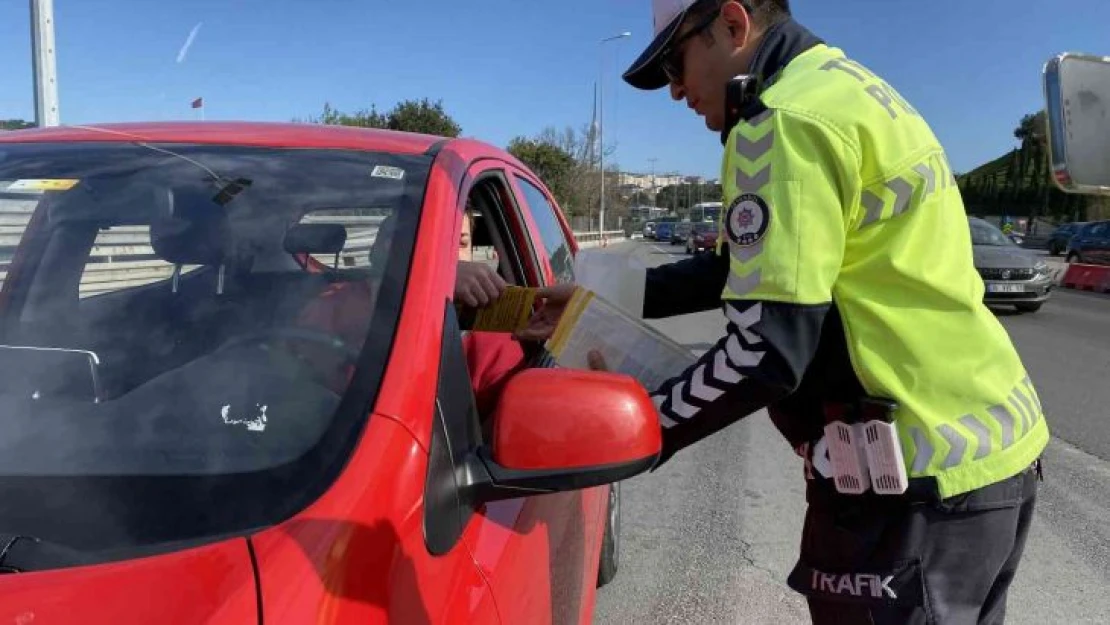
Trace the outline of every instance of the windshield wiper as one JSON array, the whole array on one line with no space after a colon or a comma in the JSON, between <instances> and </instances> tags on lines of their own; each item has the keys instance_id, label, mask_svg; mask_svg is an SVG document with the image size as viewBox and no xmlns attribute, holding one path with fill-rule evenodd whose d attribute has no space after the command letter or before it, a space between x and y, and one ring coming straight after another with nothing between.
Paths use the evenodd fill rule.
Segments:
<instances>
[{"instance_id":1,"label":"windshield wiper","mask_svg":"<svg viewBox=\"0 0 1110 625\"><path fill-rule=\"evenodd\" d=\"M69 567L88 563L92 560L81 552L59 545L43 541L37 537L4 533L0 533L0 574L39 571Z\"/></svg>"}]
</instances>

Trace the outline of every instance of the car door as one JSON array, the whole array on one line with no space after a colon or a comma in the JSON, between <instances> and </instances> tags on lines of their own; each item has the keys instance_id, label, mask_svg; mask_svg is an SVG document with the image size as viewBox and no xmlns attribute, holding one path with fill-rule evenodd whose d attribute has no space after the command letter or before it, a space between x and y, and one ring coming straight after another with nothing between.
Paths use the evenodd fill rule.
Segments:
<instances>
[{"instance_id":1,"label":"car door","mask_svg":"<svg viewBox=\"0 0 1110 625\"><path fill-rule=\"evenodd\" d=\"M609 490L606 486L544 499L545 508L539 512L562 528L560 559L556 572L560 587L574 585L567 589L567 599L572 602L568 607L586 609L592 601L597 580L597 564L607 510ZM577 245L567 221L547 190L527 172L513 169L510 176L516 201L524 217L531 225L531 250L546 267L545 284L574 282L574 258L577 252ZM575 622L572 620L557 620L553 622Z\"/></svg>"},{"instance_id":2,"label":"car door","mask_svg":"<svg viewBox=\"0 0 1110 625\"><path fill-rule=\"evenodd\" d=\"M1101 222L1092 229L1087 246L1089 250L1088 257L1090 262L1101 264L1110 264L1110 222Z\"/></svg>"},{"instance_id":3,"label":"car door","mask_svg":"<svg viewBox=\"0 0 1110 625\"><path fill-rule=\"evenodd\" d=\"M481 505L470 519L463 536L470 546L475 560L488 580L504 623L579 623L581 615L590 613L601 537L599 521L604 513L599 503L607 491L603 488L494 502ZM573 277L573 246L565 241L554 257L546 252L543 232L537 224L551 225L553 216L530 214L511 182L513 172L492 161L474 166L468 174L464 189L476 182L496 192L493 197L496 206L487 206L484 212L497 212L491 223L501 229L499 235L526 275L516 277L532 286L550 283L555 275Z\"/></svg>"}]
</instances>

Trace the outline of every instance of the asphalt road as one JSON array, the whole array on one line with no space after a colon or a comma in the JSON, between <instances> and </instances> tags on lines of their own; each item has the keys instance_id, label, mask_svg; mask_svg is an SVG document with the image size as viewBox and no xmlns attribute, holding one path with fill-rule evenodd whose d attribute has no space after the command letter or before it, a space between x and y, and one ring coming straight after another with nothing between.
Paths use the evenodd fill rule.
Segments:
<instances>
[{"instance_id":1,"label":"asphalt road","mask_svg":"<svg viewBox=\"0 0 1110 625\"><path fill-rule=\"evenodd\" d=\"M678 455L661 470L622 484L621 564L617 579L600 592L594 621L602 625L808 623L805 603L784 582L795 561L804 510L802 466L762 412ZM1045 407L1054 436L1045 456L1045 474L1029 544L1010 598L1008 623L1019 625L1047 623L1110 623L1110 375L1110 297L1060 290L1038 314L1020 315L998 312L1019 349ZM718 312L662 320L655 325L700 354L721 336L725 324ZM641 241L611 247L608 252L629 255L652 266L681 257L681 248Z\"/></svg>"}]
</instances>

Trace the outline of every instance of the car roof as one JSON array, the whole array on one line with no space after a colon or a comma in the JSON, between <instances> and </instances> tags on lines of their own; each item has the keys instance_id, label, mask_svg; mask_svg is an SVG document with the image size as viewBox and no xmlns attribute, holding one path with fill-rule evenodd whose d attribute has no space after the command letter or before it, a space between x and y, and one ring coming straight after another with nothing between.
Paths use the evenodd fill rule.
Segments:
<instances>
[{"instance_id":1,"label":"car roof","mask_svg":"<svg viewBox=\"0 0 1110 625\"><path fill-rule=\"evenodd\" d=\"M194 122L140 122L63 126L0 132L0 143L21 142L123 142L142 141L154 143L192 143L284 148L351 149L406 154L416 154L436 152L450 144L452 151L467 155L484 154L495 155L517 163L510 155L497 147L471 139L457 139L409 132L308 123L198 121Z\"/></svg>"}]
</instances>

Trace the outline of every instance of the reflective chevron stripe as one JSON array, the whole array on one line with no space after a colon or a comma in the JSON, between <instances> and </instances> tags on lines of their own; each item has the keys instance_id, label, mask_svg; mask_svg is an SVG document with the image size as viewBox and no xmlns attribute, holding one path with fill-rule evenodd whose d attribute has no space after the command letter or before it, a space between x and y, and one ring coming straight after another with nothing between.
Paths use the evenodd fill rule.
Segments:
<instances>
[{"instance_id":1,"label":"reflective chevron stripe","mask_svg":"<svg viewBox=\"0 0 1110 625\"><path fill-rule=\"evenodd\" d=\"M733 368L728 361L727 352L720 350L716 350L714 357L714 363L713 374L714 378L728 384L736 384L744 379L742 375Z\"/></svg>"},{"instance_id":2,"label":"reflective chevron stripe","mask_svg":"<svg viewBox=\"0 0 1110 625\"><path fill-rule=\"evenodd\" d=\"M762 319L763 307L762 302L756 302L744 311L739 310L736 306L730 304L725 306L725 312L727 319L740 328L746 330L752 327Z\"/></svg>"},{"instance_id":3,"label":"reflective chevron stripe","mask_svg":"<svg viewBox=\"0 0 1110 625\"><path fill-rule=\"evenodd\" d=\"M742 264L746 264L764 252L764 244L765 240L761 240L757 243L749 246L730 245L730 249L732 258L738 261Z\"/></svg>"},{"instance_id":4,"label":"reflective chevron stripe","mask_svg":"<svg viewBox=\"0 0 1110 625\"><path fill-rule=\"evenodd\" d=\"M746 379L745 371L759 367L766 353L766 345L763 339L752 329L761 322L763 314L763 304L759 302L730 301L725 304L725 314L728 320L728 334L724 339L700 358L698 362L681 377L673 382L673 386L659 390L653 400L661 414L661 422L664 427L672 427L695 418L700 411L725 396L728 390Z\"/></svg>"},{"instance_id":5,"label":"reflective chevron stripe","mask_svg":"<svg viewBox=\"0 0 1110 625\"><path fill-rule=\"evenodd\" d=\"M943 470L951 469L965 462L968 448L974 445L974 453L970 456L972 461L984 459L996 450L1006 450L1030 432L1043 416L1031 382L1027 377L1012 390L1006 403L987 407L983 413L967 414L951 423L942 423L933 428L934 437L917 426L909 428L912 448L906 450L907 458L912 458L910 469L914 475L926 474L937 456L937 441L943 440L947 445L947 453L938 467ZM997 425L997 431L992 429L991 425Z\"/></svg>"},{"instance_id":6,"label":"reflective chevron stripe","mask_svg":"<svg viewBox=\"0 0 1110 625\"><path fill-rule=\"evenodd\" d=\"M771 172L771 155L775 141L774 125L771 111L767 111L749 121L738 124L733 134L735 141L734 147L735 157L734 161L736 192L737 196L746 193L757 193L770 182Z\"/></svg>"},{"instance_id":7,"label":"reflective chevron stripe","mask_svg":"<svg viewBox=\"0 0 1110 625\"><path fill-rule=\"evenodd\" d=\"M735 173L736 186L740 189L761 189L770 182L771 166L769 163L754 174L748 175L738 167Z\"/></svg>"},{"instance_id":8,"label":"reflective chevron stripe","mask_svg":"<svg viewBox=\"0 0 1110 625\"><path fill-rule=\"evenodd\" d=\"M1014 441L1015 418L1007 408L1003 405L999 405L988 408L987 412L998 422L1002 433L1001 448L1006 449L1010 447Z\"/></svg>"},{"instance_id":9,"label":"reflective chevron stripe","mask_svg":"<svg viewBox=\"0 0 1110 625\"><path fill-rule=\"evenodd\" d=\"M990 430L981 422L972 415L966 415L960 419L960 423L967 429L973 432L977 439L976 451L973 457L976 461L989 455L992 447Z\"/></svg>"},{"instance_id":10,"label":"reflective chevron stripe","mask_svg":"<svg viewBox=\"0 0 1110 625\"><path fill-rule=\"evenodd\" d=\"M927 195L933 193L936 189L937 176L935 171L927 164L920 164L913 168L924 180L926 184L925 193Z\"/></svg>"},{"instance_id":11,"label":"reflective chevron stripe","mask_svg":"<svg viewBox=\"0 0 1110 625\"><path fill-rule=\"evenodd\" d=\"M762 278L762 270L757 267L754 271L746 275L739 275L734 272L730 273L727 283L727 287L732 294L738 297L742 297L752 292L760 285Z\"/></svg>"},{"instance_id":12,"label":"reflective chevron stripe","mask_svg":"<svg viewBox=\"0 0 1110 625\"><path fill-rule=\"evenodd\" d=\"M910 428L911 435L914 443L914 451L911 472L919 474L925 471L932 459L935 450L929 439L921 429L917 428Z\"/></svg>"},{"instance_id":13,"label":"reflective chevron stripe","mask_svg":"<svg viewBox=\"0 0 1110 625\"><path fill-rule=\"evenodd\" d=\"M1043 408L1040 402L1039 397L1029 377L1027 376L1022 380L1022 384L1035 404L1037 411L1037 417L1033 420L1035 421L1041 417L1043 417Z\"/></svg>"},{"instance_id":14,"label":"reflective chevron stripe","mask_svg":"<svg viewBox=\"0 0 1110 625\"><path fill-rule=\"evenodd\" d=\"M1033 404L1030 400L1020 388L1013 390L1012 396L1017 400L1023 411L1023 417L1024 431L1028 431L1036 423L1038 411L1034 408Z\"/></svg>"},{"instance_id":15,"label":"reflective chevron stripe","mask_svg":"<svg viewBox=\"0 0 1110 625\"><path fill-rule=\"evenodd\" d=\"M651 398L658 412L661 426L665 428L674 427L678 423L666 416L663 407L667 399L666 395L653 395Z\"/></svg>"},{"instance_id":16,"label":"reflective chevron stripe","mask_svg":"<svg viewBox=\"0 0 1110 625\"><path fill-rule=\"evenodd\" d=\"M731 203L722 214L722 233L729 232L729 218L735 205L747 194L759 194L772 180L773 156L776 139L774 111L767 110L751 119L738 124L732 132L733 145L727 166L731 171L731 181L735 188L725 189ZM756 261L765 252L765 239L761 237L746 245L735 244L729 236L721 236L721 241L729 247L732 268L727 283L727 297L742 299L759 287L762 281L762 273ZM765 214L764 219L771 217Z\"/></svg>"},{"instance_id":17,"label":"reflective chevron stripe","mask_svg":"<svg viewBox=\"0 0 1110 625\"><path fill-rule=\"evenodd\" d=\"M731 334L726 343L726 348L729 360L738 368L754 368L759 366L766 352L756 352L745 350L740 340L736 334Z\"/></svg>"},{"instance_id":18,"label":"reflective chevron stripe","mask_svg":"<svg viewBox=\"0 0 1110 625\"><path fill-rule=\"evenodd\" d=\"M893 218L905 213L912 205L915 193L921 190L919 202L938 191L955 185L954 178L948 168L946 158L942 154L934 156L912 167L913 175L897 177L862 192L860 201L865 213L860 223L861 228L874 224L884 217Z\"/></svg>"},{"instance_id":19,"label":"reflective chevron stripe","mask_svg":"<svg viewBox=\"0 0 1110 625\"><path fill-rule=\"evenodd\" d=\"M712 402L718 399L724 394L724 390L709 386L705 382L705 376L707 372L707 368L705 364L701 364L695 371L691 380L690 393L693 397L706 402Z\"/></svg>"},{"instance_id":20,"label":"reflective chevron stripe","mask_svg":"<svg viewBox=\"0 0 1110 625\"><path fill-rule=\"evenodd\" d=\"M936 429L939 435L948 443L949 451L942 464L942 469L949 469L959 465L962 461L968 443L967 439L951 426L947 424L940 424Z\"/></svg>"},{"instance_id":21,"label":"reflective chevron stripe","mask_svg":"<svg viewBox=\"0 0 1110 625\"><path fill-rule=\"evenodd\" d=\"M697 414L698 409L686 402L683 396L683 392L687 385L686 381L681 381L672 388L670 399L670 410L683 419L689 419Z\"/></svg>"},{"instance_id":22,"label":"reflective chevron stripe","mask_svg":"<svg viewBox=\"0 0 1110 625\"><path fill-rule=\"evenodd\" d=\"M866 211L862 225L866 226L879 220L882 216L884 205L882 199L877 195L870 191L865 191L862 196L862 204Z\"/></svg>"}]
</instances>

